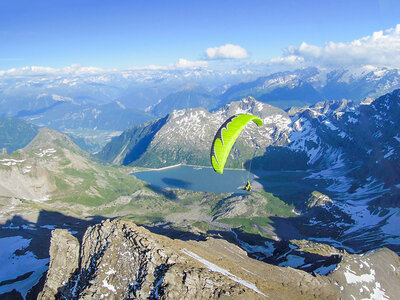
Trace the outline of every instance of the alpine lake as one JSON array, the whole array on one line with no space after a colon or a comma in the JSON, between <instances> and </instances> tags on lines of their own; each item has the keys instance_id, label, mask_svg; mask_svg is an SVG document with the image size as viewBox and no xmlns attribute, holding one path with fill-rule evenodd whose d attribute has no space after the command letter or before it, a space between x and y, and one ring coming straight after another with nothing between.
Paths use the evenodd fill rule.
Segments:
<instances>
[{"instance_id":1,"label":"alpine lake","mask_svg":"<svg viewBox=\"0 0 400 300\"><path fill-rule=\"evenodd\" d=\"M249 179L254 190L263 190L275 194L283 200L289 200L293 203L304 199L309 194L316 189L323 188L320 181L307 178L311 173L307 171L254 171L254 173L250 173L246 170L232 169L225 169L223 174L218 174L210 167L180 165L156 170L149 170L132 173L132 175L139 179L147 182L151 185L158 188L175 188L196 191L200 191L218 193L237 193L242 194L247 192L242 189Z\"/></svg>"}]
</instances>

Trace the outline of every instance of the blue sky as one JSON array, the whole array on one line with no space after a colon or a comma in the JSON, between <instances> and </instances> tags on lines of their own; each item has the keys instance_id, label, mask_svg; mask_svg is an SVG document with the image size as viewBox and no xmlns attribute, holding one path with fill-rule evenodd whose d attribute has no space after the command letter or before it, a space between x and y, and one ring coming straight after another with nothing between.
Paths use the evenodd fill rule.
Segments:
<instances>
[{"instance_id":1,"label":"blue sky","mask_svg":"<svg viewBox=\"0 0 400 300\"><path fill-rule=\"evenodd\" d=\"M58 68L75 64L105 68L119 68L140 67L148 65L169 65L178 63L179 59L191 61L210 61L205 49L231 44L238 46L246 52L238 61L266 61L283 55L283 50L294 45L294 51L285 51L286 55L299 55L302 42L321 48L328 42L349 43L378 31L396 27L400 20L400 1L389 0L373 1L366 0L362 1L341 0L329 1L275 1L263 0L231 1L205 0L201 1L149 0L138 1L38 0L0 0L0 70L36 65Z\"/></svg>"}]
</instances>

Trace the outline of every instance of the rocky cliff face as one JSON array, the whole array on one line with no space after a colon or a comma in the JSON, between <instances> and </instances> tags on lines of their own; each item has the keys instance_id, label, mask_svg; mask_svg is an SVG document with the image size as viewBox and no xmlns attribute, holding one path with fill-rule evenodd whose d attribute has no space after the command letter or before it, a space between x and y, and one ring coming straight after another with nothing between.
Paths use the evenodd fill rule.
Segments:
<instances>
[{"instance_id":1,"label":"rocky cliff face","mask_svg":"<svg viewBox=\"0 0 400 300\"><path fill-rule=\"evenodd\" d=\"M212 239L203 242L195 241L184 242L156 235L130 222L117 220L107 221L87 229L80 246L77 240L65 230L55 230L52 237L50 253L51 257L50 267L44 289L38 299L206 299L223 298L246 299L262 299L266 298L281 299L334 299L338 298L339 288L322 276L312 276L307 273L289 268L282 268L270 265L248 258L243 250L225 241Z\"/></svg>"},{"instance_id":2,"label":"rocky cliff face","mask_svg":"<svg viewBox=\"0 0 400 300\"><path fill-rule=\"evenodd\" d=\"M186 257L167 246L164 238L155 239L149 232L132 224L118 221L114 222L107 221L100 225L88 229L84 237L80 252L77 240L64 230L54 231L50 253L52 258L45 287L38 299L46 299L58 298L75 299L79 298L88 299L122 299L126 298L153 299L161 298L165 299L216 298L223 296L238 296L246 294L251 297L257 297L255 292L220 274L197 266Z\"/></svg>"},{"instance_id":3,"label":"rocky cliff face","mask_svg":"<svg viewBox=\"0 0 400 300\"><path fill-rule=\"evenodd\" d=\"M79 262L79 252L80 246L78 240L67 230L61 229L57 229L52 232L52 235L50 253L51 259L48 272L47 277L52 279L46 281L46 287L40 295L39 298L46 299L51 299L58 294L58 288L64 285L69 279L71 277L78 266Z\"/></svg>"}]
</instances>

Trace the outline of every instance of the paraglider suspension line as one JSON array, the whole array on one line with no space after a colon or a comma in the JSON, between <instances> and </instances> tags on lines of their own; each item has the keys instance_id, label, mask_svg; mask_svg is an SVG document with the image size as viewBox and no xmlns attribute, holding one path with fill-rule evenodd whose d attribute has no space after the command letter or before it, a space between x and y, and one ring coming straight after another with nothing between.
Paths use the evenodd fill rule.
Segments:
<instances>
[{"instance_id":1,"label":"paraglider suspension line","mask_svg":"<svg viewBox=\"0 0 400 300\"><path fill-rule=\"evenodd\" d=\"M252 165L252 162L255 156L256 152L258 148L257 146L253 153L252 157L251 157L249 166L248 173L247 181L250 181L250 177Z\"/></svg>"}]
</instances>

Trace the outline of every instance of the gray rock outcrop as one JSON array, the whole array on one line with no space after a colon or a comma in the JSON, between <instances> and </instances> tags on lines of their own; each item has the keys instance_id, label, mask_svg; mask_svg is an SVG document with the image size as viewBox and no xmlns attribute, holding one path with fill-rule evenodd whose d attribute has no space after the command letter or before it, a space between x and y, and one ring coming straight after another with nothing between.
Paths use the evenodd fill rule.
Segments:
<instances>
[{"instance_id":1,"label":"gray rock outcrop","mask_svg":"<svg viewBox=\"0 0 400 300\"><path fill-rule=\"evenodd\" d=\"M328 196L319 192L315 191L313 191L306 203L307 208L310 209L316 207L322 207L329 206L333 204L333 200Z\"/></svg>"},{"instance_id":2,"label":"gray rock outcrop","mask_svg":"<svg viewBox=\"0 0 400 300\"><path fill-rule=\"evenodd\" d=\"M60 287L62 287L79 267L79 263L80 245L78 241L68 230L62 229L57 229L52 231L52 235L50 249L50 253L51 259L44 289L39 295L38 299L54 299L56 295L58 295Z\"/></svg>"},{"instance_id":3,"label":"gray rock outcrop","mask_svg":"<svg viewBox=\"0 0 400 300\"><path fill-rule=\"evenodd\" d=\"M119 221L106 221L90 228L86 231L80 250L76 239L65 230L55 230L52 239L50 268L44 289L38 299L184 299L207 299L228 297L256 299L260 297L257 293L221 274L200 266L191 259L175 250L170 239L160 236L155 236L145 229L137 226L131 222Z\"/></svg>"}]
</instances>

